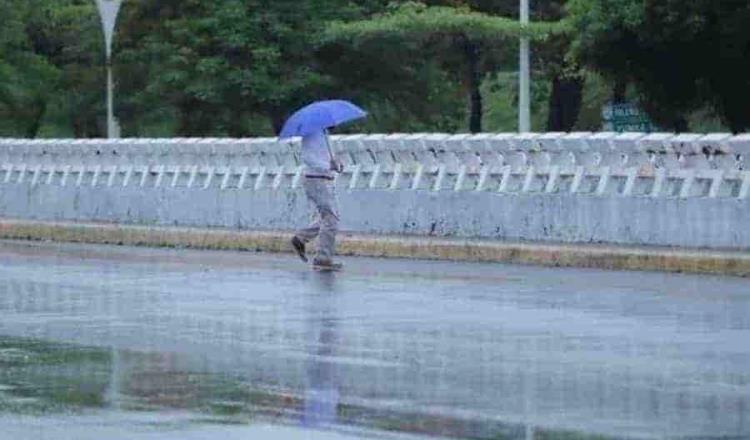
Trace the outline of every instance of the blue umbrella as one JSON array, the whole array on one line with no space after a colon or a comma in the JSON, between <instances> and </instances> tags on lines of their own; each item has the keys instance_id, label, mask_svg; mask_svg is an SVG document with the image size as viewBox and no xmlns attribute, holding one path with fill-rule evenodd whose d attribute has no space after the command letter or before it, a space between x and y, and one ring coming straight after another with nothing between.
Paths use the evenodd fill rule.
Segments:
<instances>
[{"instance_id":1,"label":"blue umbrella","mask_svg":"<svg viewBox=\"0 0 750 440\"><path fill-rule=\"evenodd\" d=\"M280 139L298 136L304 136L351 121L366 117L367 113L357 106L347 101L341 100L329 100L315 102L302 108L293 114L286 122L279 136Z\"/></svg>"}]
</instances>

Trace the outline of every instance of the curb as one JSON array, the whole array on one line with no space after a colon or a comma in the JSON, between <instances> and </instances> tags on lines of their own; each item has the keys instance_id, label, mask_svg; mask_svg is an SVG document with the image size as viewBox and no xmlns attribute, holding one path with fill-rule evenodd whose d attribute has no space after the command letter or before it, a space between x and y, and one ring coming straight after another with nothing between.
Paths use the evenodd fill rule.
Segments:
<instances>
[{"instance_id":1,"label":"curb","mask_svg":"<svg viewBox=\"0 0 750 440\"><path fill-rule=\"evenodd\" d=\"M338 239L338 251L340 255L353 256L525 264L553 267L577 267L613 270L637 270L724 275L750 277L750 252L676 249L670 248L592 245L515 243L488 240L400 236L381 236L341 233ZM288 243L292 233L281 231L255 231L220 229L127 225L103 223L51 222L0 219L0 239L7 239L143 246L286 253L292 251Z\"/></svg>"}]
</instances>

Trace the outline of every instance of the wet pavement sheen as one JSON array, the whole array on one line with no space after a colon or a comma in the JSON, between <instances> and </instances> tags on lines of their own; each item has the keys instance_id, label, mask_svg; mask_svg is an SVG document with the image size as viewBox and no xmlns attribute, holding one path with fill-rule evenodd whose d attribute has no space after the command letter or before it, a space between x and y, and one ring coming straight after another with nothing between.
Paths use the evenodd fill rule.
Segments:
<instances>
[{"instance_id":1,"label":"wet pavement sheen","mask_svg":"<svg viewBox=\"0 0 750 440\"><path fill-rule=\"evenodd\" d=\"M750 281L745 279L634 272L618 272L497 265L350 258L343 273L314 273L292 256L95 246L0 242L0 427L0 438L92 439L97 438L331 438L415 437L469 439L750 438Z\"/></svg>"}]
</instances>

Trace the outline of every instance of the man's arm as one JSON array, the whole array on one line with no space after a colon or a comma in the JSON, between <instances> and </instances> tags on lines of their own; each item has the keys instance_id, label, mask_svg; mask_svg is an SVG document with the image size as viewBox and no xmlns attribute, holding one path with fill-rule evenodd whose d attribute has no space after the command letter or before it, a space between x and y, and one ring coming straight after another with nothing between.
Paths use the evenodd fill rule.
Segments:
<instances>
[{"instance_id":1,"label":"man's arm","mask_svg":"<svg viewBox=\"0 0 750 440\"><path fill-rule=\"evenodd\" d=\"M336 172L340 174L344 171L344 166L342 162L338 161L334 156L329 142L327 130L324 134L325 143L329 154L330 160L330 166L331 170Z\"/></svg>"}]
</instances>

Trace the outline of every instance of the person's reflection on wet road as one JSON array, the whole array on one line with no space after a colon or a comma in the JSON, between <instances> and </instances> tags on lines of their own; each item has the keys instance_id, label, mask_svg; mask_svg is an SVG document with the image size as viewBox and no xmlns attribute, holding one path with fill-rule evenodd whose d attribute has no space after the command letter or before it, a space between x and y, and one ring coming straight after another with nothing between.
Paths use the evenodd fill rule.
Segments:
<instances>
[{"instance_id":1,"label":"person's reflection on wet road","mask_svg":"<svg viewBox=\"0 0 750 440\"><path fill-rule=\"evenodd\" d=\"M306 387L303 420L303 425L307 427L325 427L336 423L339 395L335 357L339 339L337 332L337 321L336 304L338 296L336 286L335 273L316 273L315 278L316 291L309 296L307 312L308 352L306 371Z\"/></svg>"}]
</instances>

